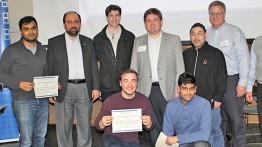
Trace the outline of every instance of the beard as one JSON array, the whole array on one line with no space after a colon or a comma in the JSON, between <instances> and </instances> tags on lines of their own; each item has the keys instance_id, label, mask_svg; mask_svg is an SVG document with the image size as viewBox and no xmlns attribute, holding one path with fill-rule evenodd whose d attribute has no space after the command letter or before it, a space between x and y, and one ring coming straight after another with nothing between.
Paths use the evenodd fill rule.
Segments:
<instances>
[{"instance_id":1,"label":"beard","mask_svg":"<svg viewBox=\"0 0 262 147\"><path fill-rule=\"evenodd\" d=\"M38 37L32 38L33 39L23 36L22 37L23 39L28 42L35 42L37 38Z\"/></svg>"},{"instance_id":2,"label":"beard","mask_svg":"<svg viewBox=\"0 0 262 147\"><path fill-rule=\"evenodd\" d=\"M66 31L70 36L74 37L78 35L79 31L78 29L74 27L75 28L71 28L71 29Z\"/></svg>"}]
</instances>

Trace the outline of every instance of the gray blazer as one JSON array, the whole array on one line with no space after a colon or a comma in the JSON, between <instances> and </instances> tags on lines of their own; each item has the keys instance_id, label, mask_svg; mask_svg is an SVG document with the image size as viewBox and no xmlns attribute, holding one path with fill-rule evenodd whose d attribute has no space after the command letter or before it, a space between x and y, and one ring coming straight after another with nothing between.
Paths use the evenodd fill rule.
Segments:
<instances>
[{"instance_id":1,"label":"gray blazer","mask_svg":"<svg viewBox=\"0 0 262 147\"><path fill-rule=\"evenodd\" d=\"M47 71L48 75L59 75L59 81L62 85L62 89L58 91L57 103L58 102L63 102L66 93L69 73L68 60L67 52L65 38L65 34L61 34L61 35L55 37L48 40L47 59ZM92 96L92 90L99 90L99 77L94 50L93 43L93 41L89 38L82 35L79 35L80 42L82 50L83 59L84 71L89 97L91 99L92 99L91 94Z\"/></svg>"},{"instance_id":2,"label":"gray blazer","mask_svg":"<svg viewBox=\"0 0 262 147\"><path fill-rule=\"evenodd\" d=\"M167 101L171 100L173 98L176 91L176 88L179 75L184 72L184 63L182 53L182 47L180 39L178 36L162 32L162 35L159 55L157 69L158 67L158 76L159 80L160 88L164 96ZM151 73L151 66L149 54L148 41L148 34L139 37L135 39L134 46L132 54L131 63L131 68L138 72L139 77L138 90L140 92L147 96L149 96L151 89L152 84ZM138 49L141 46L146 46L146 50L142 51Z\"/></svg>"}]
</instances>

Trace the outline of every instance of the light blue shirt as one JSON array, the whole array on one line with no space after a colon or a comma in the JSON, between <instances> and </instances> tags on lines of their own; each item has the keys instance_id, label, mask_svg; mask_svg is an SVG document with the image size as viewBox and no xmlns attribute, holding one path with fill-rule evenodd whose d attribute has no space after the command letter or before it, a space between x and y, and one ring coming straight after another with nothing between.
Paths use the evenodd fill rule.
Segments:
<instances>
[{"instance_id":1,"label":"light blue shirt","mask_svg":"<svg viewBox=\"0 0 262 147\"><path fill-rule=\"evenodd\" d=\"M256 38L253 43L252 46L250 53L250 67L248 77L247 92L252 92L252 89L255 81L256 79L258 83L262 84L262 62L261 64L262 56L262 36L260 36Z\"/></svg>"},{"instance_id":2,"label":"light blue shirt","mask_svg":"<svg viewBox=\"0 0 262 147\"><path fill-rule=\"evenodd\" d=\"M221 50L223 53L225 57L228 75L232 75L239 74L239 80L238 84L244 86L248 85L247 84L247 78L249 69L249 65L250 59L249 52L245 36L243 32L237 27L228 23L224 22L224 24L220 27L218 29L214 29L213 27L208 28L207 33L207 39L206 39L210 45L215 47Z\"/></svg>"},{"instance_id":3,"label":"light blue shirt","mask_svg":"<svg viewBox=\"0 0 262 147\"><path fill-rule=\"evenodd\" d=\"M68 60L69 71L69 75L68 79L85 79L84 70L83 62L83 58L81 46L79 38L79 36L76 37L75 40L72 40L66 32L65 34L66 44Z\"/></svg>"},{"instance_id":4,"label":"light blue shirt","mask_svg":"<svg viewBox=\"0 0 262 147\"><path fill-rule=\"evenodd\" d=\"M170 100L167 105L166 108L164 116L163 125L163 133L168 136L178 136L178 143L181 144L181 145L198 141L208 141L211 133L211 126L212 122L211 109L210 103L205 99L199 96L195 95L191 101L189 101L185 106L182 101L180 96L176 99Z\"/></svg>"}]
</instances>

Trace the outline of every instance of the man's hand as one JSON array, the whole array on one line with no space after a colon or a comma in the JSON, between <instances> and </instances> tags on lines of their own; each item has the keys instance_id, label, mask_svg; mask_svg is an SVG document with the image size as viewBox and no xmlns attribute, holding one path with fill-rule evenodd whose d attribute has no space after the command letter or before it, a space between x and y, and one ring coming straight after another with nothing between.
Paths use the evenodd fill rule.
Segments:
<instances>
[{"instance_id":1,"label":"man's hand","mask_svg":"<svg viewBox=\"0 0 262 147\"><path fill-rule=\"evenodd\" d=\"M245 96L247 102L250 103L254 100L253 99L252 92L247 92Z\"/></svg>"},{"instance_id":2,"label":"man's hand","mask_svg":"<svg viewBox=\"0 0 262 147\"><path fill-rule=\"evenodd\" d=\"M167 140L165 141L167 145L171 145L177 143L178 141L178 137L176 136L169 136L165 139Z\"/></svg>"},{"instance_id":3,"label":"man's hand","mask_svg":"<svg viewBox=\"0 0 262 147\"><path fill-rule=\"evenodd\" d=\"M59 90L62 89L62 85L58 82L58 88Z\"/></svg>"},{"instance_id":4,"label":"man's hand","mask_svg":"<svg viewBox=\"0 0 262 147\"><path fill-rule=\"evenodd\" d=\"M100 91L98 90L92 90L92 98L94 102L97 98L101 97L100 96Z\"/></svg>"},{"instance_id":5,"label":"man's hand","mask_svg":"<svg viewBox=\"0 0 262 147\"><path fill-rule=\"evenodd\" d=\"M142 115L144 116L141 116L141 118L143 125L147 126L146 127L146 128L150 128L152 124L152 122L150 116L146 115Z\"/></svg>"},{"instance_id":6,"label":"man's hand","mask_svg":"<svg viewBox=\"0 0 262 147\"><path fill-rule=\"evenodd\" d=\"M242 86L238 84L236 88L237 92L237 97L239 97L243 96L246 92L246 86Z\"/></svg>"},{"instance_id":7,"label":"man's hand","mask_svg":"<svg viewBox=\"0 0 262 147\"><path fill-rule=\"evenodd\" d=\"M103 116L101 120L99 122L99 126L102 130L103 129L107 126L111 125L112 121L112 116Z\"/></svg>"},{"instance_id":8,"label":"man's hand","mask_svg":"<svg viewBox=\"0 0 262 147\"><path fill-rule=\"evenodd\" d=\"M20 88L25 91L31 91L34 87L34 83L23 81L21 81L19 85L19 89Z\"/></svg>"},{"instance_id":9,"label":"man's hand","mask_svg":"<svg viewBox=\"0 0 262 147\"><path fill-rule=\"evenodd\" d=\"M216 100L215 102L213 98L211 101L211 103L214 101L214 109L215 109L221 106L222 103L217 101Z\"/></svg>"},{"instance_id":10,"label":"man's hand","mask_svg":"<svg viewBox=\"0 0 262 147\"><path fill-rule=\"evenodd\" d=\"M56 101L56 97L52 97L48 98L50 103L55 103Z\"/></svg>"}]
</instances>

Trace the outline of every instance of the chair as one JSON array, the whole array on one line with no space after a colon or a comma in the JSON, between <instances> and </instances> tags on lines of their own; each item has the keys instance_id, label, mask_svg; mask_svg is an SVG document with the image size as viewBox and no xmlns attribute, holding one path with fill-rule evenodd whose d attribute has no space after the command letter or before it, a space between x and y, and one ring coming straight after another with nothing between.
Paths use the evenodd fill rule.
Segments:
<instances>
[{"instance_id":1,"label":"chair","mask_svg":"<svg viewBox=\"0 0 262 147\"><path fill-rule=\"evenodd\" d=\"M257 115L258 113L257 106L257 102L256 104L257 99L255 95L254 98L253 96L254 100L251 104L247 104L247 103L244 105L243 112L246 124L249 124L249 120L248 116L251 115Z\"/></svg>"}]
</instances>

